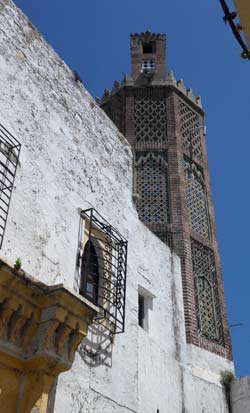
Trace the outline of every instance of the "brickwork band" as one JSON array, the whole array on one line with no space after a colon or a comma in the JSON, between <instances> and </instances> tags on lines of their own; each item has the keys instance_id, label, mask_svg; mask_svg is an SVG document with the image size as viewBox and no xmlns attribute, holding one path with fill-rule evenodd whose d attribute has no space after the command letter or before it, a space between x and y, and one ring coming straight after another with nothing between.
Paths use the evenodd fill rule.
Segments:
<instances>
[{"instance_id":1,"label":"brickwork band","mask_svg":"<svg viewBox=\"0 0 250 413\"><path fill-rule=\"evenodd\" d=\"M166 39L165 35L157 35L148 32L138 35L131 35L131 47L132 77L127 76L121 85L110 93L106 91L101 106L128 140L134 153L134 179L138 213L141 220L179 255L181 259L185 317L187 342L199 346L229 359L232 358L229 332L217 239L204 132L204 111L178 85L166 77L166 64L165 59ZM147 65L145 61L153 61Z\"/></svg>"}]
</instances>

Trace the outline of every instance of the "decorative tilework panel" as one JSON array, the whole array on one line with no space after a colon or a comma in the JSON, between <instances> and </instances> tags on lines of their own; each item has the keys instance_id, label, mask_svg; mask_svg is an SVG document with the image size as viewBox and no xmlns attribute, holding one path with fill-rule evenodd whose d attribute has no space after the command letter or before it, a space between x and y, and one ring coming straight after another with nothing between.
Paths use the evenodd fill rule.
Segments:
<instances>
[{"instance_id":1,"label":"decorative tilework panel","mask_svg":"<svg viewBox=\"0 0 250 413\"><path fill-rule=\"evenodd\" d=\"M186 199L189 216L189 220L191 228L196 232L209 240L209 223L206 198L206 193L203 181L203 177L201 171L196 167L194 163L191 163L185 159L184 164L184 169L185 187Z\"/></svg>"},{"instance_id":2,"label":"decorative tilework panel","mask_svg":"<svg viewBox=\"0 0 250 413\"><path fill-rule=\"evenodd\" d=\"M192 261L194 278L195 284L196 306L199 334L204 337L219 344L223 344L222 320L221 320L219 300L214 255L213 251L194 240L191 241L192 251Z\"/></svg>"},{"instance_id":3,"label":"decorative tilework panel","mask_svg":"<svg viewBox=\"0 0 250 413\"><path fill-rule=\"evenodd\" d=\"M149 153L145 156L141 156L136 163L136 191L138 195L137 208L139 216L142 221L150 222L167 223L168 221L169 205L167 173L167 163L159 154L158 156L152 153Z\"/></svg>"}]
</instances>

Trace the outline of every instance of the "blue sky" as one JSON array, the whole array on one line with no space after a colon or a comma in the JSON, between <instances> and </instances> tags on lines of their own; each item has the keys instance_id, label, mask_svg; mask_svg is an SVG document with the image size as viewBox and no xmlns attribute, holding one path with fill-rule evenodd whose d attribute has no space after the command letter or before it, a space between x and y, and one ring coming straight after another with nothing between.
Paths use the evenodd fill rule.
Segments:
<instances>
[{"instance_id":1,"label":"blue sky","mask_svg":"<svg viewBox=\"0 0 250 413\"><path fill-rule=\"evenodd\" d=\"M111 88L115 79L121 80L123 72L130 73L129 45L129 34L149 29L154 32L167 34L167 62L168 70L173 69L177 79L183 78L186 86L191 87L196 95L201 95L204 108L206 112L207 142L218 233L229 317L230 324L243 323L243 326L231 328L234 356L237 375L250 374L249 346L250 342L250 307L249 303L250 281L248 260L250 231L249 155L250 151L249 128L250 111L249 98L250 87L249 76L249 62L240 58L241 51L230 30L222 20L223 14L218 0L207 1L193 0L186 1L180 0L105 0L52 0L15 0L16 4L27 14L32 22L70 67L78 72L86 87L93 96L101 96L105 87Z\"/></svg>"}]
</instances>

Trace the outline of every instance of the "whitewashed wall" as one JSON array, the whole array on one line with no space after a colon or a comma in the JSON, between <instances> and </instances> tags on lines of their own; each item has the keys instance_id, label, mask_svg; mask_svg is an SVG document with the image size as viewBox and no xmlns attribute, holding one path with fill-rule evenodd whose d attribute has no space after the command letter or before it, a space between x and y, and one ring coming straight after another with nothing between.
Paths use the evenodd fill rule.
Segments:
<instances>
[{"instance_id":1,"label":"whitewashed wall","mask_svg":"<svg viewBox=\"0 0 250 413\"><path fill-rule=\"evenodd\" d=\"M244 376L246 377L241 377L232 381L230 390L231 392L231 397L232 413L250 413L250 376Z\"/></svg>"},{"instance_id":2,"label":"whitewashed wall","mask_svg":"<svg viewBox=\"0 0 250 413\"><path fill-rule=\"evenodd\" d=\"M126 332L116 337L112 344L108 333L93 326L86 342L80 346L72 370L60 376L56 395L55 412L76 413L125 413L129 412L144 413L181 413L219 413L227 411L222 389L219 383L219 370L232 369L232 364L217 356L185 344L185 336L180 267L179 259L139 221L132 200L132 156L128 143L79 82L75 82L73 74L25 17L10 0L0 0L0 121L22 144L21 154L1 256L13 263L20 256L27 272L49 284L64 283L72 289L74 283L79 219L78 210L93 206L128 239L128 279L126 317ZM152 307L149 311L149 331L145 331L138 326L138 285L153 294Z\"/></svg>"}]
</instances>

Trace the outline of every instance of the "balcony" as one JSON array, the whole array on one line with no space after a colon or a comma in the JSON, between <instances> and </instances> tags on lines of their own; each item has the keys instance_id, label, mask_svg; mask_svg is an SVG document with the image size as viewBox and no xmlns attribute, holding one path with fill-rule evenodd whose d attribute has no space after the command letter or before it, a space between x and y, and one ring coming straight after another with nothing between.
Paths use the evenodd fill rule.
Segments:
<instances>
[{"instance_id":1,"label":"balcony","mask_svg":"<svg viewBox=\"0 0 250 413\"><path fill-rule=\"evenodd\" d=\"M97 306L62 285L48 286L32 278L23 271L18 270L0 259L0 365L1 373L0 377L1 411L12 413L25 413L36 412L43 413L47 412L48 396L57 376L61 373L71 368L77 347L87 334L88 327L97 316L99 311Z\"/></svg>"}]
</instances>

